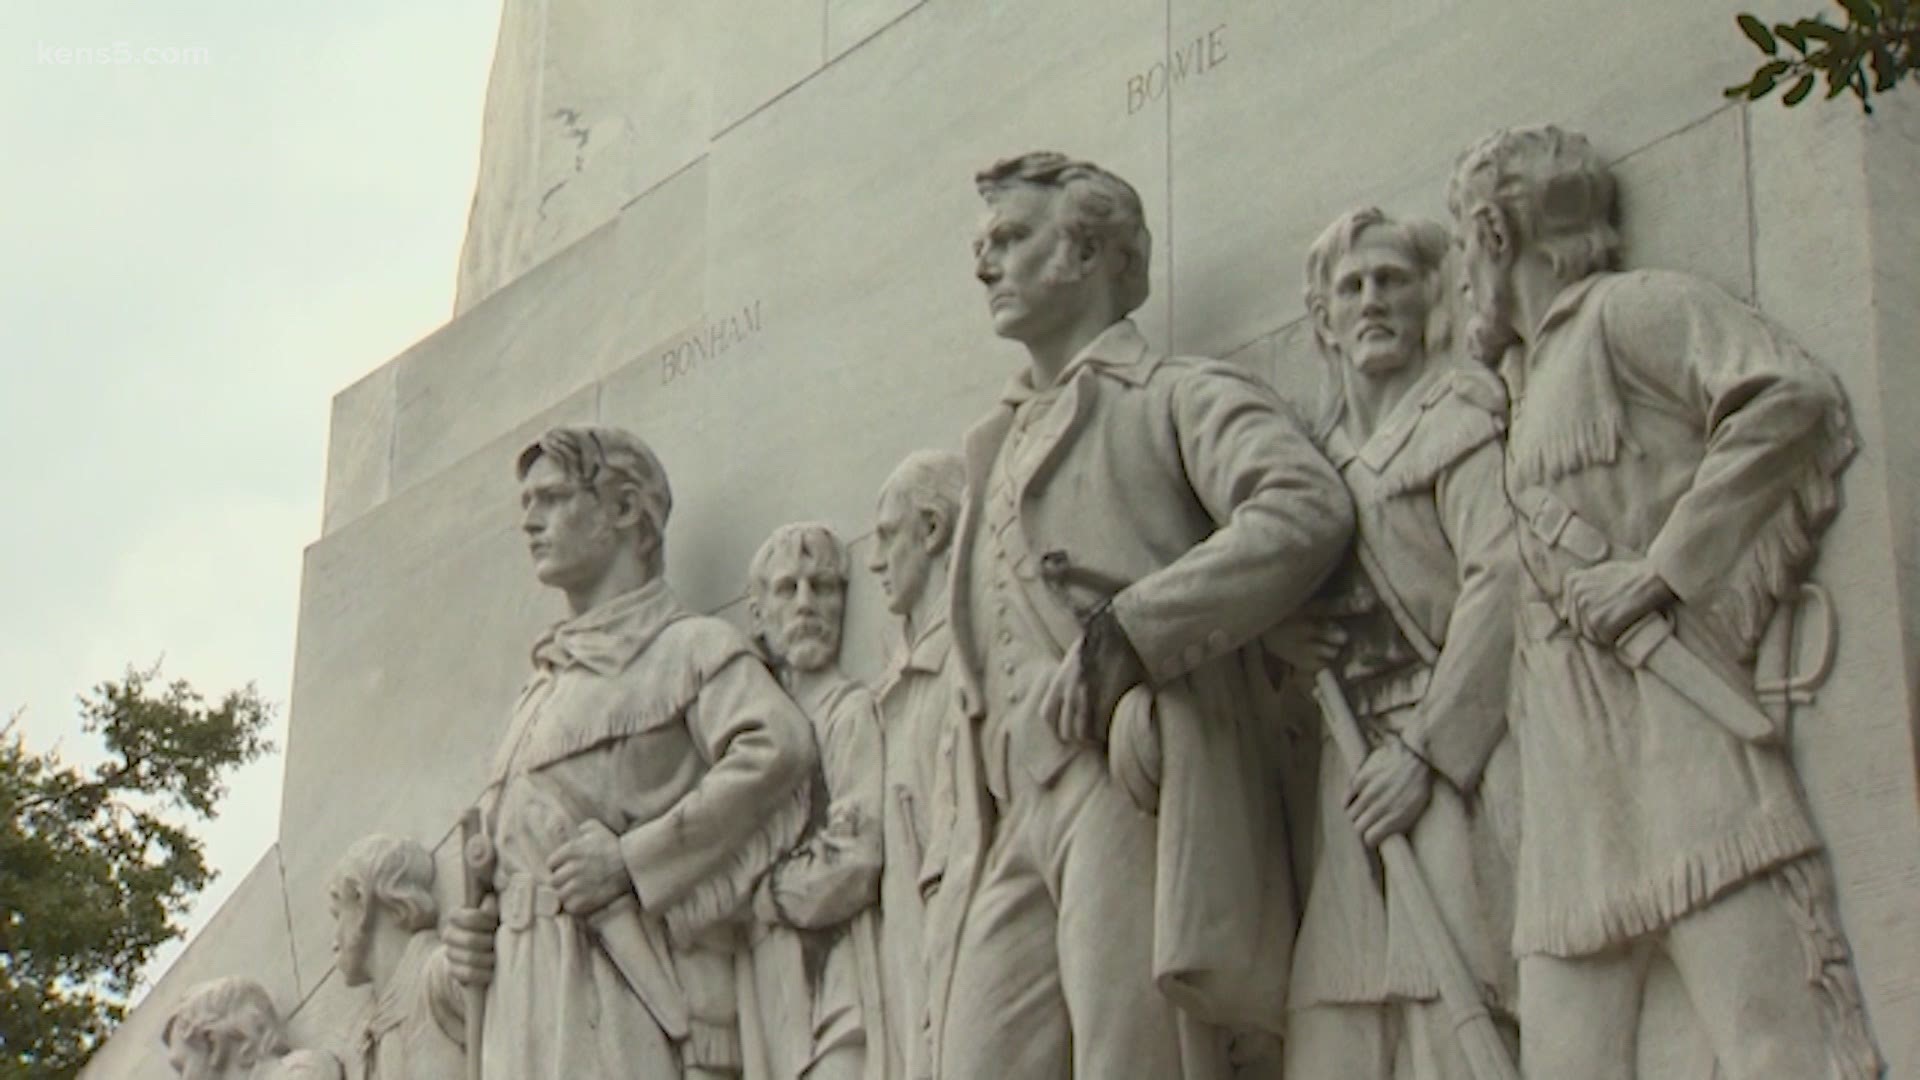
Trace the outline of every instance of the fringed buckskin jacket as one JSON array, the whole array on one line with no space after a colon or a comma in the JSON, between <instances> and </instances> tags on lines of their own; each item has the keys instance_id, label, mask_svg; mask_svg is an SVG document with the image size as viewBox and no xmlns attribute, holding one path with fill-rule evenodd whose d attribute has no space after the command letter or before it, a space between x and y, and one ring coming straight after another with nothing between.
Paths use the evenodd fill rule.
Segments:
<instances>
[{"instance_id":1,"label":"fringed buckskin jacket","mask_svg":"<svg viewBox=\"0 0 1920 1080\"><path fill-rule=\"evenodd\" d=\"M1523 570L1515 694L1525 809L1517 885L1516 954L1586 955L1665 927L1740 882L1815 850L1819 846L1784 745L1740 740L1673 687L1570 630L1556 614L1567 574L1605 561L1645 559L1679 598L1672 610L1679 640L1737 691L1751 696L1755 648L1781 600L1794 594L1838 505L1837 477L1854 447L1837 381L1754 311L1702 280L1673 272L1598 273L1563 290L1548 310L1532 344L1507 373L1514 401L1506 468Z\"/></svg>"}]
</instances>

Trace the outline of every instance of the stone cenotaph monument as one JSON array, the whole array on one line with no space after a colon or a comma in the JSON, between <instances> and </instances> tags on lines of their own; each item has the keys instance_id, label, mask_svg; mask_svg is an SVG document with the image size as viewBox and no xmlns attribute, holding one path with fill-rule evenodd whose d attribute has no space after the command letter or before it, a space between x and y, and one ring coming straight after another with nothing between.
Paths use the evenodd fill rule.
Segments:
<instances>
[{"instance_id":1,"label":"stone cenotaph monument","mask_svg":"<svg viewBox=\"0 0 1920 1080\"><path fill-rule=\"evenodd\" d=\"M82 1073L90 1080L225 1076L1096 1078L1723 1078L1920 1076L1920 500L1920 445L1900 423L1920 389L1920 94L1794 108L1724 98L1751 65L1732 2L1412 0L1383 5L1245 0L505 1L454 316L334 397L321 533L306 551L279 840Z\"/></svg>"}]
</instances>

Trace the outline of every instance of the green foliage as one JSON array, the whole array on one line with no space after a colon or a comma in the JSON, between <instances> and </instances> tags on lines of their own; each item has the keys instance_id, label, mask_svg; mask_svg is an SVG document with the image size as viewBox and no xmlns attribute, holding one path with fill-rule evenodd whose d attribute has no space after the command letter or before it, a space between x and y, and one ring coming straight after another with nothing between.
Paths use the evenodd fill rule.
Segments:
<instances>
[{"instance_id":1,"label":"green foliage","mask_svg":"<svg viewBox=\"0 0 1920 1080\"><path fill-rule=\"evenodd\" d=\"M1819 78L1825 78L1828 100L1850 90L1860 101L1864 111L1871 113L1870 96L1894 89L1902 79L1912 79L1920 65L1920 0L1835 0L1847 20L1842 27L1829 24L1824 13L1769 27L1752 14L1740 14L1736 20L1742 32L1768 59L1757 68L1748 82L1725 90L1727 97L1750 100L1763 98L1782 85L1790 86L1782 97L1783 105L1795 107L1809 96ZM1784 58L1782 44L1792 50Z\"/></svg>"},{"instance_id":2,"label":"green foliage","mask_svg":"<svg viewBox=\"0 0 1920 1080\"><path fill-rule=\"evenodd\" d=\"M68 765L53 752L29 752L11 720L0 726L0 1078L26 1080L72 1076L120 1018L140 972L157 947L183 932L175 921L212 877L199 842L173 820L183 811L208 819L225 791L223 773L272 749L263 732L273 712L251 684L212 707L184 681L162 681L157 666L144 672L130 668L120 682L104 682L80 700L82 728L103 741L108 759L86 770Z\"/></svg>"}]
</instances>

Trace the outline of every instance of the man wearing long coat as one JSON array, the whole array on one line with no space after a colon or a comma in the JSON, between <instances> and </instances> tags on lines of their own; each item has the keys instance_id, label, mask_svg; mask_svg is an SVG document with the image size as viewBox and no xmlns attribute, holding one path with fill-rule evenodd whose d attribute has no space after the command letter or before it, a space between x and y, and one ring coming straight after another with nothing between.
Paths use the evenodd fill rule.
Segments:
<instances>
[{"instance_id":1,"label":"man wearing long coat","mask_svg":"<svg viewBox=\"0 0 1920 1080\"><path fill-rule=\"evenodd\" d=\"M1310 594L1340 555L1353 521L1339 477L1269 390L1230 365L1156 355L1126 315L1146 298L1148 238L1134 189L1099 167L1043 152L1003 162L978 177L989 211L976 251L997 334L1025 345L1033 363L1010 381L999 405L966 439L969 493L954 559L950 618L968 727L972 808L960 818L938 900L963 904L955 954L936 967L931 994L940 1027L935 1076L963 1079L1225 1076L1230 1034L1279 1026L1295 910L1270 718L1253 708L1265 671L1248 644Z\"/></svg>"}]
</instances>

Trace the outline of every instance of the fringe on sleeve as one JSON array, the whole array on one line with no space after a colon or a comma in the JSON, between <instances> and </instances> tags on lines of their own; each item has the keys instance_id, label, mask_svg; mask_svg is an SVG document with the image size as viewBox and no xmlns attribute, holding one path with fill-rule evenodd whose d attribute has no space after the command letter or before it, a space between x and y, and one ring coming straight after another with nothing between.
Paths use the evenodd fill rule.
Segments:
<instances>
[{"instance_id":1,"label":"fringe on sleeve","mask_svg":"<svg viewBox=\"0 0 1920 1080\"><path fill-rule=\"evenodd\" d=\"M1831 388L1831 402L1820 425L1809 435L1805 460L1785 499L1704 605L1704 617L1728 642L1737 643L1741 662L1752 660L1768 624L1779 604L1798 590L1818 552L1818 541L1841 509L1840 476L1858 448L1838 380L1821 371ZM1798 352L1797 347L1775 336L1780 347Z\"/></svg>"},{"instance_id":2,"label":"fringe on sleeve","mask_svg":"<svg viewBox=\"0 0 1920 1080\"><path fill-rule=\"evenodd\" d=\"M715 925L729 920L746 905L761 877L797 843L810 818L810 790L804 783L766 817L748 840L737 847L725 866L692 888L684 897L665 911L664 918L670 934L676 942L690 942Z\"/></svg>"}]
</instances>

